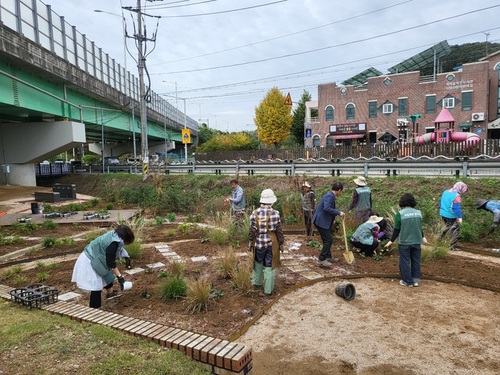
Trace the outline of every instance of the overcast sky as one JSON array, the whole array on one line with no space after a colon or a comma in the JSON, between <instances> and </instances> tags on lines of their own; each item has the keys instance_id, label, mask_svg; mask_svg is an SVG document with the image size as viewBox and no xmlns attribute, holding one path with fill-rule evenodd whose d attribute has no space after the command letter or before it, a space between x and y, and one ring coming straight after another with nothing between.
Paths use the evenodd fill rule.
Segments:
<instances>
[{"instance_id":1,"label":"overcast sky","mask_svg":"<svg viewBox=\"0 0 500 375\"><path fill-rule=\"evenodd\" d=\"M148 54L146 63L154 91L176 105L175 96L186 99L187 112L189 116L219 130L226 131L254 130L254 110L272 87L278 87L284 95L290 93L295 106L305 89L311 94L313 100L317 100L317 87L319 83L335 82L340 83L371 66L386 74L388 68L444 40L453 45L474 42L500 42L500 1L488 0L465 1L461 0L232 0L181 0L143 1L141 6L144 13L162 18L145 17L148 38L152 39L156 34L156 43L148 41L146 47ZM124 61L122 7L137 7L136 0L43 0L55 12L120 63ZM137 13L123 10L128 34L134 34ZM127 68L137 77L137 63L128 55ZM127 45L136 60L137 49L133 40L128 38ZM178 108L183 110L184 100L177 100ZM101 10L115 14L97 13L93 10Z\"/></svg>"}]
</instances>

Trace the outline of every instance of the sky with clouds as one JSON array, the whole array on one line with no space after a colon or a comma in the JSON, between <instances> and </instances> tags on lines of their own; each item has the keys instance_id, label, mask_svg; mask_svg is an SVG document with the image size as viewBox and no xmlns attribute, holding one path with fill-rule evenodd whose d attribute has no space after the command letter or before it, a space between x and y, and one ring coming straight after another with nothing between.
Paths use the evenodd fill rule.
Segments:
<instances>
[{"instance_id":1,"label":"sky with clouds","mask_svg":"<svg viewBox=\"0 0 500 375\"><path fill-rule=\"evenodd\" d=\"M386 74L388 68L444 40L453 45L474 42L500 42L500 2L492 0L460 1L442 0L236 0L142 0L141 7L145 15L146 37L155 40L146 42L146 62L152 89L183 110L185 100L188 115L195 120L208 123L210 127L224 131L255 130L253 118L255 110L270 89L276 86L285 95L289 92L295 107L305 89L311 94L313 100L317 100L317 84L329 82L341 82L372 66ZM123 18L129 35L133 35L137 26L137 0L42 0L55 12L121 64L124 60ZM133 39L129 38L126 46L133 56L127 56L127 69L137 77L137 48Z\"/></svg>"}]
</instances>

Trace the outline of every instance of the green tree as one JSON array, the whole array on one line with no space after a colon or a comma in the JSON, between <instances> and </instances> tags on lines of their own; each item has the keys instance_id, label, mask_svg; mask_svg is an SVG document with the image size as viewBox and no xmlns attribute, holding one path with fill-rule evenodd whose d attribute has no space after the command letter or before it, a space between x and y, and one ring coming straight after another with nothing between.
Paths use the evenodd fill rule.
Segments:
<instances>
[{"instance_id":1,"label":"green tree","mask_svg":"<svg viewBox=\"0 0 500 375\"><path fill-rule=\"evenodd\" d=\"M198 139L198 145L201 145L208 141L215 136L218 132L217 130L209 128L207 124L203 122L199 128Z\"/></svg>"},{"instance_id":2,"label":"green tree","mask_svg":"<svg viewBox=\"0 0 500 375\"><path fill-rule=\"evenodd\" d=\"M258 146L258 141L254 140L247 134L243 132L237 133L231 133L219 134L215 135L209 140L202 145L197 148L198 152L219 151L242 150L254 149Z\"/></svg>"},{"instance_id":3,"label":"green tree","mask_svg":"<svg viewBox=\"0 0 500 375\"><path fill-rule=\"evenodd\" d=\"M276 147L289 136L293 118L291 114L291 107L284 104L285 102L285 97L276 86L269 91L264 99L255 110L255 115L254 122L257 128L257 133L259 140L269 145L273 145Z\"/></svg>"},{"instance_id":4,"label":"green tree","mask_svg":"<svg viewBox=\"0 0 500 375\"><path fill-rule=\"evenodd\" d=\"M306 102L311 101L312 97L308 91L304 90L299 103L297 107L293 113L293 120L291 128L291 133L294 139L297 144L303 145L304 141L304 127L306 115ZM315 109L311 111L311 117L317 117L317 110Z\"/></svg>"}]
</instances>

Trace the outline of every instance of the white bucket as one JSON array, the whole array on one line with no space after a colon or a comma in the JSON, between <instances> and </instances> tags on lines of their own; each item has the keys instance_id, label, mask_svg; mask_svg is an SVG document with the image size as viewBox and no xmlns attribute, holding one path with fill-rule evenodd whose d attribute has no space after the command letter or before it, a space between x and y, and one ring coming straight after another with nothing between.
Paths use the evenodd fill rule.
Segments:
<instances>
[{"instance_id":1,"label":"white bucket","mask_svg":"<svg viewBox=\"0 0 500 375\"><path fill-rule=\"evenodd\" d=\"M130 290L132 288L133 284L133 283L129 281L125 281L124 284L124 290Z\"/></svg>"}]
</instances>

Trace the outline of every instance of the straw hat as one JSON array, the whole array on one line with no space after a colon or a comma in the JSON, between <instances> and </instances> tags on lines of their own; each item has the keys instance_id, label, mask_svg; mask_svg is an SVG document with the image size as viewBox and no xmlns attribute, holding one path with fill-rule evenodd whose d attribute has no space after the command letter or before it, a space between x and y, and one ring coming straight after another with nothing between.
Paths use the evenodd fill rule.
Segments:
<instances>
[{"instance_id":1,"label":"straw hat","mask_svg":"<svg viewBox=\"0 0 500 375\"><path fill-rule=\"evenodd\" d=\"M311 187L311 185L306 181L301 185L304 187L312 188Z\"/></svg>"},{"instance_id":2,"label":"straw hat","mask_svg":"<svg viewBox=\"0 0 500 375\"><path fill-rule=\"evenodd\" d=\"M479 209L483 208L483 207L488 201L484 199L478 199L476 202L476 208Z\"/></svg>"},{"instance_id":3,"label":"straw hat","mask_svg":"<svg viewBox=\"0 0 500 375\"><path fill-rule=\"evenodd\" d=\"M359 186L365 186L367 185L367 181L366 181L365 177L361 176L358 176L355 180L354 178L354 183Z\"/></svg>"},{"instance_id":4,"label":"straw hat","mask_svg":"<svg viewBox=\"0 0 500 375\"><path fill-rule=\"evenodd\" d=\"M273 191L274 190L268 189L264 189L261 194L260 203L267 204L272 204L276 202L277 200L277 199Z\"/></svg>"},{"instance_id":5,"label":"straw hat","mask_svg":"<svg viewBox=\"0 0 500 375\"><path fill-rule=\"evenodd\" d=\"M383 217L379 217L374 215L375 216L370 216L368 220L367 221L367 222L372 223L378 223L383 220Z\"/></svg>"}]
</instances>

